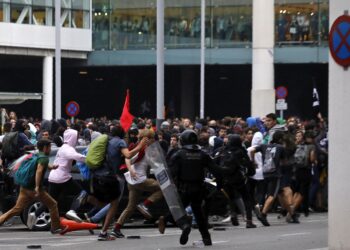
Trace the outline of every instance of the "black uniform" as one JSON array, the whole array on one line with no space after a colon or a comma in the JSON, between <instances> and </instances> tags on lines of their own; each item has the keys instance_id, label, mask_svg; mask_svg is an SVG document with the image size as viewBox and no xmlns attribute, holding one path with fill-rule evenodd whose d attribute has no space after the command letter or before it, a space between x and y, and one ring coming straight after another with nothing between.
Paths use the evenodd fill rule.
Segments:
<instances>
[{"instance_id":1,"label":"black uniform","mask_svg":"<svg viewBox=\"0 0 350 250\"><path fill-rule=\"evenodd\" d=\"M223 177L221 181L223 188L231 201L233 201L241 196L244 202L245 207L246 211L247 221L247 227L251 228L256 226L252 222L252 208L251 199L247 185L247 177L255 174L255 168L249 158L245 148L242 145L239 135L229 135L228 143L219 153L219 157L217 158L218 164L220 167L220 171L223 172Z\"/></svg>"},{"instance_id":2,"label":"black uniform","mask_svg":"<svg viewBox=\"0 0 350 250\"><path fill-rule=\"evenodd\" d=\"M205 217L201 206L205 196L204 180L206 171L206 168L216 176L215 165L207 153L201 150L200 146L195 144L197 141L195 132L190 130L185 130L180 138L180 141L183 146L172 156L169 163L169 167L171 171L181 199L183 203L184 207L191 205L196 220L205 245L211 245L211 238L208 229L208 225L206 217ZM189 232L183 231L183 235L180 239L180 244L186 244ZM188 234L183 237L187 239L182 239L184 234ZM187 138L185 137L194 137L192 138Z\"/></svg>"}]
</instances>

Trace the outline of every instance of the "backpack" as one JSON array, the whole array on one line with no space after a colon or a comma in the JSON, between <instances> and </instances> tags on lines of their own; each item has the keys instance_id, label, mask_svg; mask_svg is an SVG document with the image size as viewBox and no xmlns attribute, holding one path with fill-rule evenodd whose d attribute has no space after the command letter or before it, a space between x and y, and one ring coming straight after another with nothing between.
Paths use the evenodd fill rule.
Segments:
<instances>
[{"instance_id":1,"label":"backpack","mask_svg":"<svg viewBox=\"0 0 350 250\"><path fill-rule=\"evenodd\" d=\"M246 179L246 174L247 170L239 161L237 152L229 150L223 150L220 155L220 166L224 167L229 169L229 173L228 171L224 177L223 175L223 181L224 185L227 184L238 184L243 183Z\"/></svg>"},{"instance_id":2,"label":"backpack","mask_svg":"<svg viewBox=\"0 0 350 250\"><path fill-rule=\"evenodd\" d=\"M37 166L37 162L40 158L44 158L48 156L43 156L39 157L37 154L33 154L32 157L29 158L23 161L20 166L16 172L14 176L15 183L25 188L28 188L33 184L36 172Z\"/></svg>"},{"instance_id":3,"label":"backpack","mask_svg":"<svg viewBox=\"0 0 350 250\"><path fill-rule=\"evenodd\" d=\"M15 174L24 161L29 159L34 155L31 153L29 154L25 154L14 161L10 164L8 168L9 174L10 177L14 177Z\"/></svg>"},{"instance_id":4,"label":"backpack","mask_svg":"<svg viewBox=\"0 0 350 250\"><path fill-rule=\"evenodd\" d=\"M20 155L19 149L18 146L19 133L17 132L10 132L3 138L2 145L3 143L2 152L2 156L6 159L13 160L19 157Z\"/></svg>"},{"instance_id":5,"label":"backpack","mask_svg":"<svg viewBox=\"0 0 350 250\"><path fill-rule=\"evenodd\" d=\"M300 167L307 167L308 165L309 159L308 152L309 154L308 146L306 145L297 145L297 146L296 150L294 154L295 164Z\"/></svg>"},{"instance_id":6,"label":"backpack","mask_svg":"<svg viewBox=\"0 0 350 250\"><path fill-rule=\"evenodd\" d=\"M102 135L97 138L90 144L88 152L86 158L86 165L90 168L88 169L94 170L102 166L104 161L106 157L106 152L108 144L108 135Z\"/></svg>"},{"instance_id":7,"label":"backpack","mask_svg":"<svg viewBox=\"0 0 350 250\"><path fill-rule=\"evenodd\" d=\"M275 146L271 146L269 145L266 149L264 156L263 165L263 173L272 173L276 171L276 167L275 164L274 159L276 152L276 148Z\"/></svg>"}]
</instances>

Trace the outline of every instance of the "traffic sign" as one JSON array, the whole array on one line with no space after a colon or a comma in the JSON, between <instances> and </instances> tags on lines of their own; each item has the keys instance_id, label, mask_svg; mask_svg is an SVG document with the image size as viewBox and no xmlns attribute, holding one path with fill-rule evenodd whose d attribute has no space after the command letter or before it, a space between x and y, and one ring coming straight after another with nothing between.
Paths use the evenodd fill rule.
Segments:
<instances>
[{"instance_id":1,"label":"traffic sign","mask_svg":"<svg viewBox=\"0 0 350 250\"><path fill-rule=\"evenodd\" d=\"M329 38L329 48L332 56L336 63L344 67L350 66L350 15L342 15L337 18L334 22L331 28Z\"/></svg>"},{"instance_id":2,"label":"traffic sign","mask_svg":"<svg viewBox=\"0 0 350 250\"><path fill-rule=\"evenodd\" d=\"M66 114L71 117L75 117L79 114L80 110L79 104L78 103L74 101L71 101L67 103L66 108Z\"/></svg>"},{"instance_id":3,"label":"traffic sign","mask_svg":"<svg viewBox=\"0 0 350 250\"><path fill-rule=\"evenodd\" d=\"M276 105L276 110L286 110L288 109L287 102L286 104L285 99L278 99Z\"/></svg>"},{"instance_id":4,"label":"traffic sign","mask_svg":"<svg viewBox=\"0 0 350 250\"><path fill-rule=\"evenodd\" d=\"M283 86L279 86L276 90L276 95L278 99L285 99L287 97L288 93L288 92L287 88Z\"/></svg>"}]
</instances>

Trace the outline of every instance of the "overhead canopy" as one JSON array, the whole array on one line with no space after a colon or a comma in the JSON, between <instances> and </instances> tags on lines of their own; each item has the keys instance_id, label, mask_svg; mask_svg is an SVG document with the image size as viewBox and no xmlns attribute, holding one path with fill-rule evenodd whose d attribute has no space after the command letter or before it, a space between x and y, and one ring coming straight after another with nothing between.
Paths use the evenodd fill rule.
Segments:
<instances>
[{"instance_id":1,"label":"overhead canopy","mask_svg":"<svg viewBox=\"0 0 350 250\"><path fill-rule=\"evenodd\" d=\"M0 105L7 105L16 104L20 104L26 101L27 100L41 100L42 98L42 94L38 93L29 93L11 92L0 92Z\"/></svg>"}]
</instances>

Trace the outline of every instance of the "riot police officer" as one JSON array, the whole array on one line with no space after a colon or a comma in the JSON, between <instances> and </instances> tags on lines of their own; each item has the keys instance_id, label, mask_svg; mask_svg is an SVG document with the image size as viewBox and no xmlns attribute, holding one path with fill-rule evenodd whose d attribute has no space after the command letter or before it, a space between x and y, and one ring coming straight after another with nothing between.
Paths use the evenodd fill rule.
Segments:
<instances>
[{"instance_id":1,"label":"riot police officer","mask_svg":"<svg viewBox=\"0 0 350 250\"><path fill-rule=\"evenodd\" d=\"M184 207L191 205L200 232L203 240L204 245L212 245L211 238L208 229L208 223L201 206L205 196L204 180L206 171L207 168L212 174L217 175L216 167L208 154L201 150L201 146L197 145L198 141L197 134L192 130L185 130L180 136L180 140L181 148L170 158L169 167L171 171L180 196L183 203ZM189 223L184 223L183 227L180 225L182 232L180 239L180 244L185 245L188 240L188 236L191 230Z\"/></svg>"}]
</instances>

